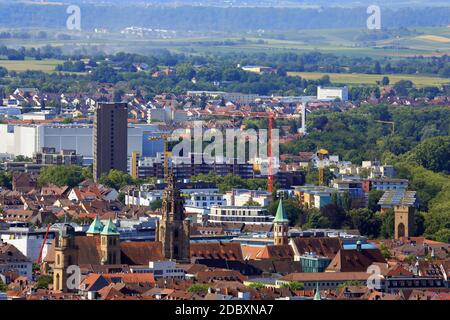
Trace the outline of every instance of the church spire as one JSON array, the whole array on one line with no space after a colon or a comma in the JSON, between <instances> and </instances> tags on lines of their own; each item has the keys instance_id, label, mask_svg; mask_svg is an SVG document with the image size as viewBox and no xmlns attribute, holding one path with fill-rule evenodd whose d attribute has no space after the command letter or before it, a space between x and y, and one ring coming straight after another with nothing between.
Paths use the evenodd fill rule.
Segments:
<instances>
[{"instance_id":1,"label":"church spire","mask_svg":"<svg viewBox=\"0 0 450 320\"><path fill-rule=\"evenodd\" d=\"M164 257L167 259L179 261L188 262L190 257L190 221L186 218L184 206L184 201L180 193L180 190L176 187L174 174L172 172L167 179L167 186L163 193L162 206L162 214L158 229L159 234L158 238L162 244Z\"/></svg>"},{"instance_id":2,"label":"church spire","mask_svg":"<svg viewBox=\"0 0 450 320\"><path fill-rule=\"evenodd\" d=\"M319 287L319 286L318 282L316 285L316 290L313 300L322 300Z\"/></svg>"},{"instance_id":3,"label":"church spire","mask_svg":"<svg viewBox=\"0 0 450 320\"><path fill-rule=\"evenodd\" d=\"M274 244L277 245L287 245L288 243L288 234L289 224L288 226L289 221L285 210L283 206L282 199L280 199L279 202L278 207L275 218L274 218L273 222L273 226Z\"/></svg>"}]
</instances>

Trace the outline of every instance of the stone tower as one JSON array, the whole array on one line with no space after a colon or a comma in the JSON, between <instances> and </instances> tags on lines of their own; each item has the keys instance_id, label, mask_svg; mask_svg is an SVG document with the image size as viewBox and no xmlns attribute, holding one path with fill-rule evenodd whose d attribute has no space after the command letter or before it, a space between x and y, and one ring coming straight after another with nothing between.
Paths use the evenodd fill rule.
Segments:
<instances>
[{"instance_id":1,"label":"stone tower","mask_svg":"<svg viewBox=\"0 0 450 320\"><path fill-rule=\"evenodd\" d=\"M100 240L101 258L101 264L120 264L121 262L120 239L120 235L116 227L111 219L109 219L100 234L101 242Z\"/></svg>"},{"instance_id":2,"label":"stone tower","mask_svg":"<svg viewBox=\"0 0 450 320\"><path fill-rule=\"evenodd\" d=\"M68 292L73 290L77 290L79 288L68 288L68 267L74 265L78 265L78 249L75 243L75 231L73 227L69 224L64 224L59 233L58 237L56 238L55 249L54 276L53 274L53 290L60 292Z\"/></svg>"},{"instance_id":3,"label":"stone tower","mask_svg":"<svg viewBox=\"0 0 450 320\"><path fill-rule=\"evenodd\" d=\"M280 199L278 207L275 218L273 221L273 225L274 243L276 245L284 245L288 244L288 233L289 225L288 227L289 222L288 218L283 206L282 201L281 199Z\"/></svg>"},{"instance_id":4,"label":"stone tower","mask_svg":"<svg viewBox=\"0 0 450 320\"><path fill-rule=\"evenodd\" d=\"M162 215L158 230L159 234L158 238L162 244L163 256L167 259L183 262L190 262L190 221L186 217L183 203L183 199L180 194L180 191L176 188L173 173L168 178L168 183L166 188L163 193L162 208Z\"/></svg>"},{"instance_id":5,"label":"stone tower","mask_svg":"<svg viewBox=\"0 0 450 320\"><path fill-rule=\"evenodd\" d=\"M398 239L402 237L408 237L412 236L413 232L414 224L414 214L415 208L412 206L402 205L398 205L394 207L395 217L395 228L394 239Z\"/></svg>"}]
</instances>

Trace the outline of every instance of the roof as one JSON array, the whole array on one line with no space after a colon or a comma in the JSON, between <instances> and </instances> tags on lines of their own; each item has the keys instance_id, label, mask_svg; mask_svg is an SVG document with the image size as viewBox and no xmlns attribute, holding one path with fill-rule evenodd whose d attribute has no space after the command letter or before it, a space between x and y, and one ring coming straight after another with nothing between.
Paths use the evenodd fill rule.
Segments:
<instances>
[{"instance_id":1,"label":"roof","mask_svg":"<svg viewBox=\"0 0 450 320\"><path fill-rule=\"evenodd\" d=\"M89 228L86 232L88 234L99 234L103 231L104 227L103 223L102 223L98 217L97 215L94 220L91 224Z\"/></svg>"},{"instance_id":2,"label":"roof","mask_svg":"<svg viewBox=\"0 0 450 320\"><path fill-rule=\"evenodd\" d=\"M147 265L151 261L165 260L162 254L162 247L161 242L120 242L121 256L121 263L128 265ZM100 237L75 236L75 244L78 249L78 265L99 265L101 261L100 242ZM55 262L55 239L52 243L44 260L44 261L50 263Z\"/></svg>"},{"instance_id":3,"label":"roof","mask_svg":"<svg viewBox=\"0 0 450 320\"><path fill-rule=\"evenodd\" d=\"M404 205L407 206L415 206L417 201L416 198L416 192L414 191L398 190L388 190L390 191L385 191L383 195L379 201L378 204L382 206Z\"/></svg>"},{"instance_id":4,"label":"roof","mask_svg":"<svg viewBox=\"0 0 450 320\"><path fill-rule=\"evenodd\" d=\"M119 235L119 232L118 232L116 227L112 220L110 218L104 227L100 234L103 235L111 236L115 235Z\"/></svg>"},{"instance_id":5,"label":"roof","mask_svg":"<svg viewBox=\"0 0 450 320\"><path fill-rule=\"evenodd\" d=\"M282 202L282 199L280 199L279 202L275 218L273 221L275 223L285 223L289 222L286 212L284 209Z\"/></svg>"},{"instance_id":6,"label":"roof","mask_svg":"<svg viewBox=\"0 0 450 320\"><path fill-rule=\"evenodd\" d=\"M291 273L279 279L282 281L297 281L301 282L314 281L349 281L353 280L360 281L365 281L369 278L371 274L364 272L326 272L312 273L306 272L308 273Z\"/></svg>"},{"instance_id":7,"label":"roof","mask_svg":"<svg viewBox=\"0 0 450 320\"><path fill-rule=\"evenodd\" d=\"M333 259L336 254L342 249L342 243L340 239L336 238L321 237L317 237L305 238L299 237L293 239L294 244L296 253L303 255L303 254L313 252L319 255L329 257L327 258Z\"/></svg>"},{"instance_id":8,"label":"roof","mask_svg":"<svg viewBox=\"0 0 450 320\"><path fill-rule=\"evenodd\" d=\"M165 260L162 254L162 242L120 242L121 252L121 263L131 265L147 265L151 261L158 261Z\"/></svg>"},{"instance_id":9,"label":"roof","mask_svg":"<svg viewBox=\"0 0 450 320\"><path fill-rule=\"evenodd\" d=\"M3 264L15 263L20 262L30 262L30 260L20 251L13 245L11 244L1 244L0 242L0 265Z\"/></svg>"},{"instance_id":10,"label":"roof","mask_svg":"<svg viewBox=\"0 0 450 320\"><path fill-rule=\"evenodd\" d=\"M215 259L236 260L243 260L243 257L240 243L235 242L229 243L218 242L216 243L194 243L190 244L190 252L191 258Z\"/></svg>"},{"instance_id":11,"label":"roof","mask_svg":"<svg viewBox=\"0 0 450 320\"><path fill-rule=\"evenodd\" d=\"M371 249L367 250L340 250L332 260L326 270L327 272L331 271L340 272L362 272L367 270L367 268L375 262L384 263L386 262L379 249Z\"/></svg>"}]
</instances>

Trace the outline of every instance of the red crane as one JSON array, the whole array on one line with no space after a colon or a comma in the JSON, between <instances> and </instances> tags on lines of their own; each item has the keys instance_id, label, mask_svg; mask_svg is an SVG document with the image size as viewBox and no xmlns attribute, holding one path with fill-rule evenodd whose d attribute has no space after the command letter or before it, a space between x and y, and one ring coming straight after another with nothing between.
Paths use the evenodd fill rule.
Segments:
<instances>
[{"instance_id":1,"label":"red crane","mask_svg":"<svg viewBox=\"0 0 450 320\"><path fill-rule=\"evenodd\" d=\"M283 115L277 114L273 112L248 112L237 111L233 112L214 112L209 115L235 118L235 117L252 119L250 118L263 118L268 119L268 177L267 192L273 192L274 185L273 162L272 138L272 134L274 119L293 119L300 118L300 115Z\"/></svg>"},{"instance_id":2,"label":"red crane","mask_svg":"<svg viewBox=\"0 0 450 320\"><path fill-rule=\"evenodd\" d=\"M38 264L42 263L41 262L42 257L43 249L46 243L50 229L52 225L50 224L49 224L46 230L46 231L42 244L40 248L39 256L37 258L35 263Z\"/></svg>"}]
</instances>

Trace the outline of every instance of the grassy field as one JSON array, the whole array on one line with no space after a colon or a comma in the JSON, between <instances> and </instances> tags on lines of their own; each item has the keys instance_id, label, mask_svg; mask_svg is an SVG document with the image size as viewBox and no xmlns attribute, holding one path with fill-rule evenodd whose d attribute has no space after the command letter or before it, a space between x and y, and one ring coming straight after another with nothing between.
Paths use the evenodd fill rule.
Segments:
<instances>
[{"instance_id":1,"label":"grassy field","mask_svg":"<svg viewBox=\"0 0 450 320\"><path fill-rule=\"evenodd\" d=\"M444 43L448 43L450 42L450 38L440 36L432 35L425 35L421 36L416 37L419 39L426 40L434 42Z\"/></svg>"},{"instance_id":2,"label":"grassy field","mask_svg":"<svg viewBox=\"0 0 450 320\"><path fill-rule=\"evenodd\" d=\"M228 34L222 33L200 34L169 39L141 38L114 33L103 35L87 33L76 39L69 40L47 39L2 39L2 44L14 48L23 46L29 48L50 45L62 48L66 53L81 49L94 49L112 53L122 51L135 53L148 54L151 50L167 49L173 52L197 55L208 53L263 52L273 53L284 52L295 52L318 51L340 55L355 56L366 56L375 58L388 57L393 59L414 56L440 56L444 54L450 54L450 28L441 28L431 27L427 28L416 28L411 34L398 37L390 37L386 39L374 41L357 40L359 36L367 33L366 29L313 29L284 32L269 31L261 33L256 31L245 33ZM225 40L235 42L231 45L219 43ZM245 37L248 42L238 42ZM45 30L50 34L50 30Z\"/></svg>"},{"instance_id":3,"label":"grassy field","mask_svg":"<svg viewBox=\"0 0 450 320\"><path fill-rule=\"evenodd\" d=\"M20 61L0 60L0 67L4 67L10 71L15 71L20 72L29 70L36 71L51 72L55 70L56 65L60 64L64 61L52 59L46 60L28 60Z\"/></svg>"},{"instance_id":4,"label":"grassy field","mask_svg":"<svg viewBox=\"0 0 450 320\"><path fill-rule=\"evenodd\" d=\"M305 79L315 80L320 78L325 75L329 75L332 82L334 83L352 85L376 85L376 82L381 80L384 76L388 76L391 84L393 84L401 80L409 80L413 82L417 87L434 86L439 86L443 84L450 83L450 79L439 78L437 77L413 75L404 75L398 74L394 75L390 74L384 75L360 74L347 74L327 73L305 72L289 72L288 74L291 76L300 76Z\"/></svg>"}]
</instances>

